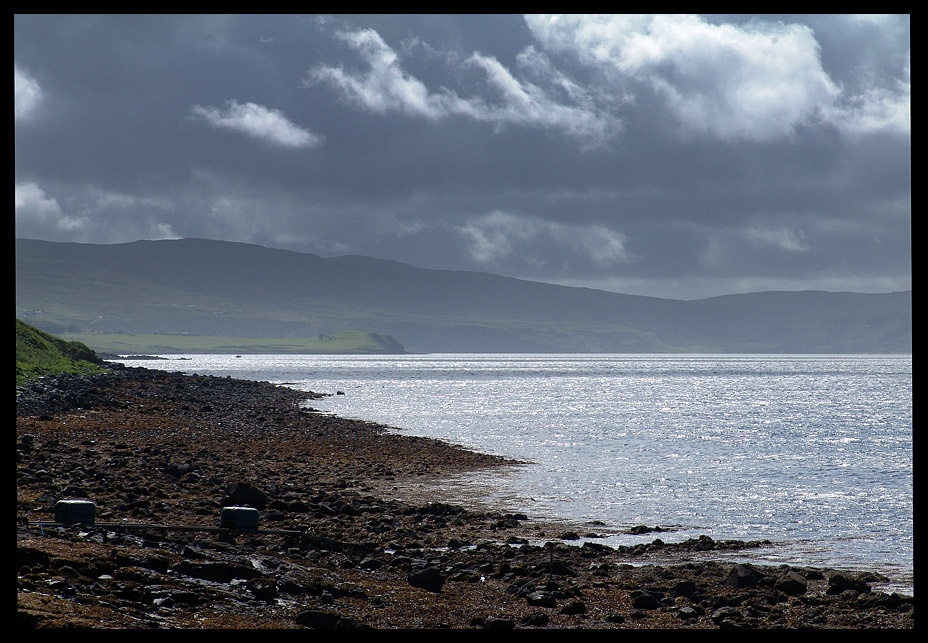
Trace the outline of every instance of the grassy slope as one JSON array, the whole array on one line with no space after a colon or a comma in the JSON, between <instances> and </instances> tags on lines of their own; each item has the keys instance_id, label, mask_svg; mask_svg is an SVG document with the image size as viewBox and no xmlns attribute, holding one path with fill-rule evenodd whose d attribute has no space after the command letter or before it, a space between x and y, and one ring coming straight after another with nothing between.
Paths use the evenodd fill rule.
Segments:
<instances>
[{"instance_id":1,"label":"grassy slope","mask_svg":"<svg viewBox=\"0 0 928 643\"><path fill-rule=\"evenodd\" d=\"M77 342L70 342L41 331L17 319L16 324L16 384L45 375L63 373L90 373L105 370L100 359L84 344Z\"/></svg>"},{"instance_id":2,"label":"grassy slope","mask_svg":"<svg viewBox=\"0 0 928 643\"><path fill-rule=\"evenodd\" d=\"M255 339L234 337L145 334L79 333L64 333L63 337L85 343L101 353L128 354L143 353L152 354L203 353L287 353L312 354L376 354L405 353L403 346L390 337L362 331L345 331L337 333L305 338Z\"/></svg>"}]
</instances>

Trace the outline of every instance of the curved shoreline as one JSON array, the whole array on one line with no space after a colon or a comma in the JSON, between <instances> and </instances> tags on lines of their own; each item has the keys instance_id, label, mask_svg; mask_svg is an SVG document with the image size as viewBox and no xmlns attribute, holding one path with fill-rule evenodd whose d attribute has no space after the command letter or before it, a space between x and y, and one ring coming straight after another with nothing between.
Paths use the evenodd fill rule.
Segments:
<instances>
[{"instance_id":1,"label":"curved shoreline","mask_svg":"<svg viewBox=\"0 0 928 643\"><path fill-rule=\"evenodd\" d=\"M64 529L45 535L23 524L18 529L18 602L21 625L39 627L266 627L285 628L329 625L390 628L479 627L589 628L842 627L913 628L914 600L870 591L880 577L865 573L837 575L826 569L748 565L680 558L678 564L652 564L655 556L717 551L752 545L702 539L677 546L653 538L635 551L598 546L594 536L582 546L567 545L576 535L563 526L532 521L528 516L480 510L403 494L410 488L425 489L447 475L513 464L499 457L471 452L439 441L396 434L376 424L338 418L298 408L309 394L266 383L126 368L107 376L51 379L17 396L17 514L23 523L49 519L55 498L86 495L97 503L97 520L184 524L218 524L219 510L236 490L255 489L251 504L261 504L261 529L296 529L329 541L362 545L363 551L338 551L272 536L244 535L231 538L171 533L138 535L111 533L102 527ZM231 579L209 580L221 567Z\"/></svg>"}]
</instances>

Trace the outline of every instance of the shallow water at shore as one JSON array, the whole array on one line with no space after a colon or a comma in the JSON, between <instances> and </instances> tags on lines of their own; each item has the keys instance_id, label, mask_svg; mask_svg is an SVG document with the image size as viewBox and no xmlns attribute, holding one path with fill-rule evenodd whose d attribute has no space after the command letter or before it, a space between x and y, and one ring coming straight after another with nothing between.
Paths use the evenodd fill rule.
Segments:
<instances>
[{"instance_id":1,"label":"shallow water at shore","mask_svg":"<svg viewBox=\"0 0 928 643\"><path fill-rule=\"evenodd\" d=\"M535 463L501 475L462 476L448 489L479 494L487 500L540 517L579 521L600 521L590 528L608 534L607 544L627 544L643 540L619 533L637 523L671 529L656 535L669 543L705 534L715 538L771 539L777 546L751 554L751 561L873 569L894 579L897 591L913 594L912 570L913 530L911 356L780 356L452 355L384 356L186 355L187 361L130 362L139 366L276 382L333 395L310 405L326 412L388 424L405 433L439 438L471 448Z\"/></svg>"}]
</instances>

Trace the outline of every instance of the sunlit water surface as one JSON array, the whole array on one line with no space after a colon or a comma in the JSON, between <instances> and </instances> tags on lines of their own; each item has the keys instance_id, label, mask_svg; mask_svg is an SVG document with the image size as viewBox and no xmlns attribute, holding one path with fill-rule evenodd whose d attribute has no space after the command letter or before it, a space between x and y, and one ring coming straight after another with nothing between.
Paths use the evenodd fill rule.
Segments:
<instances>
[{"instance_id":1,"label":"sunlit water surface","mask_svg":"<svg viewBox=\"0 0 928 643\"><path fill-rule=\"evenodd\" d=\"M705 534L716 539L769 539L777 545L734 556L757 562L873 569L893 578L890 590L913 594L913 448L911 356L694 356L433 354L404 356L170 355L171 360L131 361L128 365L266 381L333 395L308 403L320 411L387 424L407 434L435 437L471 448L534 463L503 474L462 476L453 482L508 510L568 521L601 521L593 529L609 534L603 544L630 544L660 538L669 543ZM671 527L673 531L640 537L614 533L634 525Z\"/></svg>"}]
</instances>

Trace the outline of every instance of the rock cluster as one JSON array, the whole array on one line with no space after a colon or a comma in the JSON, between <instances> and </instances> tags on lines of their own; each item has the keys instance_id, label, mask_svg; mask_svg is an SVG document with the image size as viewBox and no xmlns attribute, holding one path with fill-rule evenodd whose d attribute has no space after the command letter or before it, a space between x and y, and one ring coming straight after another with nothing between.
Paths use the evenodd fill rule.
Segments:
<instances>
[{"instance_id":1,"label":"rock cluster","mask_svg":"<svg viewBox=\"0 0 928 643\"><path fill-rule=\"evenodd\" d=\"M20 628L521 628L913 628L913 597L873 591L880 578L872 574L785 566L736 565L711 558L712 554L765 543L715 540L705 537L668 544L643 532L646 542L630 547L608 548L580 531L534 521L527 516L426 498L406 491L440 485L444 474L512 464L437 441L400 435L373 424L330 417L300 406L311 395L264 383L126 368L105 376L51 378L17 390L17 591ZM88 497L98 504L94 525L49 526L57 500ZM230 503L260 510L258 532L218 530L221 508Z\"/></svg>"}]
</instances>

